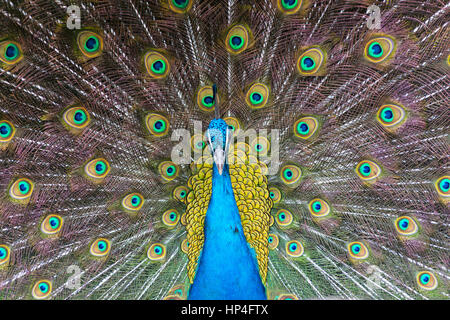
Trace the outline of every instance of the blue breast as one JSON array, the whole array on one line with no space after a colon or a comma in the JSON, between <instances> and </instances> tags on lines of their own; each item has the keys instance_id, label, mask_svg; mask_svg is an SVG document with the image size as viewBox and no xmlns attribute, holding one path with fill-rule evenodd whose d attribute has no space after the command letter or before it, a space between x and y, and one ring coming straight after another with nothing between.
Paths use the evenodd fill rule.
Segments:
<instances>
[{"instance_id":1,"label":"blue breast","mask_svg":"<svg viewBox=\"0 0 450 320\"><path fill-rule=\"evenodd\" d=\"M212 186L212 194L205 220L205 240L194 282L190 288L188 299L195 300L263 300L267 298L258 270L255 252L249 246L244 235L238 210L235 200L227 165L220 176L214 164Z\"/></svg>"}]
</instances>

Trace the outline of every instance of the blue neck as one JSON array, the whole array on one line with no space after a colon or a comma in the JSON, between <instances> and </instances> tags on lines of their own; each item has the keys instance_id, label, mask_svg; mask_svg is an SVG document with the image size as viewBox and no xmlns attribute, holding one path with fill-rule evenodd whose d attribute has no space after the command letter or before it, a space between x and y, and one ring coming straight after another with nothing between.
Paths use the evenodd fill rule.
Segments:
<instances>
[{"instance_id":1,"label":"blue neck","mask_svg":"<svg viewBox=\"0 0 450 320\"><path fill-rule=\"evenodd\" d=\"M214 163L212 185L212 193L205 220L205 239L195 278L190 290L188 299L197 300L245 300L249 299L256 300L266 300L265 288L259 275L255 251L249 247L244 234L238 210L235 200L227 164L224 168L223 172L220 176Z\"/></svg>"}]
</instances>

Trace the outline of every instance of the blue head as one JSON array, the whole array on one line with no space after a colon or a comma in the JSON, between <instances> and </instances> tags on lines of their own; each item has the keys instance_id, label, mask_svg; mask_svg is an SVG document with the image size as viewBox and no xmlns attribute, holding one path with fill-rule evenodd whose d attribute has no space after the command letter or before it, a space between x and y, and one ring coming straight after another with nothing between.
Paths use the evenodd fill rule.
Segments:
<instances>
[{"instance_id":1,"label":"blue head","mask_svg":"<svg viewBox=\"0 0 450 320\"><path fill-rule=\"evenodd\" d=\"M222 174L223 170L226 160L226 155L230 141L231 131L225 121L221 119L213 119L210 123L208 127L207 136L211 152L213 156L214 161L220 174Z\"/></svg>"}]
</instances>

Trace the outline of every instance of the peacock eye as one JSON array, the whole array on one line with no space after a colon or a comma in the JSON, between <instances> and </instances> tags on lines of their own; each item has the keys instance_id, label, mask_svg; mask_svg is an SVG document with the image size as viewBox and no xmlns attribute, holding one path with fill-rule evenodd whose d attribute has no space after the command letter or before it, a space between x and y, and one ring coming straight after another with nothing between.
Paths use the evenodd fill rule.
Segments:
<instances>
[{"instance_id":1,"label":"peacock eye","mask_svg":"<svg viewBox=\"0 0 450 320\"><path fill-rule=\"evenodd\" d=\"M25 200L30 198L34 188L34 183L30 180L26 178L20 178L14 182L10 188L10 189L9 193L12 198L18 200Z\"/></svg>"},{"instance_id":2,"label":"peacock eye","mask_svg":"<svg viewBox=\"0 0 450 320\"><path fill-rule=\"evenodd\" d=\"M90 253L94 256L99 257L103 257L107 255L109 253L110 249L110 244L109 240L102 238L98 238L100 239L96 239L92 244L90 248Z\"/></svg>"},{"instance_id":3,"label":"peacock eye","mask_svg":"<svg viewBox=\"0 0 450 320\"><path fill-rule=\"evenodd\" d=\"M319 70L321 69L324 63L325 57L324 53L321 49L317 48L312 48L307 50L301 54L297 61L297 69L301 75L306 76L317 75Z\"/></svg>"},{"instance_id":4,"label":"peacock eye","mask_svg":"<svg viewBox=\"0 0 450 320\"><path fill-rule=\"evenodd\" d=\"M165 78L168 74L170 70L170 66L169 62L165 56L158 52L154 51L150 51L146 53L144 58L145 64L146 69L150 76L155 79L160 79Z\"/></svg>"},{"instance_id":5,"label":"peacock eye","mask_svg":"<svg viewBox=\"0 0 450 320\"><path fill-rule=\"evenodd\" d=\"M397 218L395 222L395 226L397 231L400 235L407 236L411 236L417 233L418 231L418 226L416 222L410 217L406 216L402 216L398 218Z\"/></svg>"},{"instance_id":6,"label":"peacock eye","mask_svg":"<svg viewBox=\"0 0 450 320\"><path fill-rule=\"evenodd\" d=\"M61 229L63 224L63 220L61 216L53 214L48 216L42 221L41 226L41 230L44 234L49 235L53 235L58 233Z\"/></svg>"},{"instance_id":7,"label":"peacock eye","mask_svg":"<svg viewBox=\"0 0 450 320\"><path fill-rule=\"evenodd\" d=\"M10 248L6 245L2 244L1 246L0 244L0 268L2 265L6 265L8 263L10 256Z\"/></svg>"},{"instance_id":8,"label":"peacock eye","mask_svg":"<svg viewBox=\"0 0 450 320\"><path fill-rule=\"evenodd\" d=\"M222 120L224 120L228 126L229 129L235 134L237 134L241 127L239 122L237 118L233 117L226 117Z\"/></svg>"},{"instance_id":9,"label":"peacock eye","mask_svg":"<svg viewBox=\"0 0 450 320\"><path fill-rule=\"evenodd\" d=\"M294 257L299 257L303 255L304 251L304 249L302 245L299 241L293 240L286 243L286 252L289 256Z\"/></svg>"},{"instance_id":10,"label":"peacock eye","mask_svg":"<svg viewBox=\"0 0 450 320\"><path fill-rule=\"evenodd\" d=\"M63 122L67 129L75 133L79 132L87 126L90 122L90 115L84 107L69 107L64 113L62 118Z\"/></svg>"},{"instance_id":11,"label":"peacock eye","mask_svg":"<svg viewBox=\"0 0 450 320\"><path fill-rule=\"evenodd\" d=\"M356 172L357 174L363 181L372 182L378 177L379 177L381 173L381 169L375 162L367 160L362 160L364 161L359 162L356 168Z\"/></svg>"},{"instance_id":12,"label":"peacock eye","mask_svg":"<svg viewBox=\"0 0 450 320\"><path fill-rule=\"evenodd\" d=\"M100 56L103 50L103 38L98 34L94 32L90 31L82 31L77 35L77 40L78 46L83 55L89 58L94 58Z\"/></svg>"},{"instance_id":13,"label":"peacock eye","mask_svg":"<svg viewBox=\"0 0 450 320\"><path fill-rule=\"evenodd\" d=\"M444 176L442 177L441 177L436 181L435 186L437 191L440 196L446 198L450 197L450 176Z\"/></svg>"},{"instance_id":14,"label":"peacock eye","mask_svg":"<svg viewBox=\"0 0 450 320\"><path fill-rule=\"evenodd\" d=\"M0 61L8 65L12 65L18 62L23 58L22 51L20 46L17 42L6 40L7 41L0 42Z\"/></svg>"},{"instance_id":15,"label":"peacock eye","mask_svg":"<svg viewBox=\"0 0 450 320\"><path fill-rule=\"evenodd\" d=\"M330 207L327 202L321 199L317 198L310 201L308 208L312 216L317 217L323 217L327 216L330 212Z\"/></svg>"},{"instance_id":16,"label":"peacock eye","mask_svg":"<svg viewBox=\"0 0 450 320\"><path fill-rule=\"evenodd\" d=\"M186 203L186 199L188 192L188 188L184 186L179 186L174 189L173 194L174 199L175 199L183 203Z\"/></svg>"},{"instance_id":17,"label":"peacock eye","mask_svg":"<svg viewBox=\"0 0 450 320\"><path fill-rule=\"evenodd\" d=\"M297 296L293 294L282 294L276 297L274 298L277 300L299 300Z\"/></svg>"},{"instance_id":18,"label":"peacock eye","mask_svg":"<svg viewBox=\"0 0 450 320\"><path fill-rule=\"evenodd\" d=\"M353 242L348 244L348 252L351 258L358 260L366 259L369 255L369 251L367 247L361 242L357 241L358 242Z\"/></svg>"},{"instance_id":19,"label":"peacock eye","mask_svg":"<svg viewBox=\"0 0 450 320\"><path fill-rule=\"evenodd\" d=\"M162 221L166 226L171 227L175 227L178 223L180 219L179 213L174 209L170 209L166 211L165 211L162 216Z\"/></svg>"},{"instance_id":20,"label":"peacock eye","mask_svg":"<svg viewBox=\"0 0 450 320\"><path fill-rule=\"evenodd\" d=\"M134 212L139 211L142 207L144 203L144 199L142 195L139 193L134 192L136 193L131 193L125 196L122 200L122 207L126 210L128 210Z\"/></svg>"},{"instance_id":21,"label":"peacock eye","mask_svg":"<svg viewBox=\"0 0 450 320\"><path fill-rule=\"evenodd\" d=\"M184 239L181 244L181 248L184 253L187 254L188 254L189 248L189 243L187 239Z\"/></svg>"},{"instance_id":22,"label":"peacock eye","mask_svg":"<svg viewBox=\"0 0 450 320\"><path fill-rule=\"evenodd\" d=\"M167 118L159 114L149 113L151 114L146 115L145 119L146 127L150 134L156 137L162 137L166 135L168 133L170 124Z\"/></svg>"},{"instance_id":23,"label":"peacock eye","mask_svg":"<svg viewBox=\"0 0 450 320\"><path fill-rule=\"evenodd\" d=\"M166 253L166 249L164 245L159 243L153 243L149 248L147 252L147 257L152 261L159 261L164 259Z\"/></svg>"},{"instance_id":24,"label":"peacock eye","mask_svg":"<svg viewBox=\"0 0 450 320\"><path fill-rule=\"evenodd\" d=\"M317 132L319 125L318 121L315 117L307 116L309 117L304 117L297 120L294 124L294 135L297 137L305 140L310 138Z\"/></svg>"},{"instance_id":25,"label":"peacock eye","mask_svg":"<svg viewBox=\"0 0 450 320\"><path fill-rule=\"evenodd\" d=\"M225 46L228 51L233 54L238 54L242 52L247 49L249 44L250 38L250 30L246 26L238 24L231 28L228 33L225 42Z\"/></svg>"},{"instance_id":26,"label":"peacock eye","mask_svg":"<svg viewBox=\"0 0 450 320\"><path fill-rule=\"evenodd\" d=\"M196 134L192 136L191 141L191 146L195 153L196 152L201 153L204 148L206 147L206 144L204 136L201 134Z\"/></svg>"},{"instance_id":27,"label":"peacock eye","mask_svg":"<svg viewBox=\"0 0 450 320\"><path fill-rule=\"evenodd\" d=\"M99 158L89 161L85 166L84 171L88 177L89 178L93 180L94 182L98 182L105 178L108 174L110 170L110 166L108 162L103 158Z\"/></svg>"},{"instance_id":28,"label":"peacock eye","mask_svg":"<svg viewBox=\"0 0 450 320\"><path fill-rule=\"evenodd\" d=\"M251 86L247 92L246 97L246 102L249 107L253 109L257 109L262 108L267 104L269 96L269 88L264 84L260 83L256 83Z\"/></svg>"},{"instance_id":29,"label":"peacock eye","mask_svg":"<svg viewBox=\"0 0 450 320\"><path fill-rule=\"evenodd\" d=\"M270 148L270 143L268 139L262 136L260 136L256 138L251 142L250 147L252 148L253 152L252 151L253 154L262 156L267 154Z\"/></svg>"},{"instance_id":30,"label":"peacock eye","mask_svg":"<svg viewBox=\"0 0 450 320\"><path fill-rule=\"evenodd\" d=\"M280 201L282 197L281 192L278 188L274 187L270 187L269 190L269 196L273 201L275 203L281 202Z\"/></svg>"},{"instance_id":31,"label":"peacock eye","mask_svg":"<svg viewBox=\"0 0 450 320\"><path fill-rule=\"evenodd\" d=\"M169 0L169 6L171 10L177 13L184 13L189 11L192 6L193 2L192 0Z\"/></svg>"},{"instance_id":32,"label":"peacock eye","mask_svg":"<svg viewBox=\"0 0 450 320\"><path fill-rule=\"evenodd\" d=\"M52 285L50 281L46 280L41 280L36 282L34 286L33 285L32 294L33 298L38 299L44 299L48 297L51 293L52 289Z\"/></svg>"},{"instance_id":33,"label":"peacock eye","mask_svg":"<svg viewBox=\"0 0 450 320\"><path fill-rule=\"evenodd\" d=\"M272 250L276 249L279 243L279 239L277 235L273 234L269 234L268 239L268 246L270 250Z\"/></svg>"},{"instance_id":34,"label":"peacock eye","mask_svg":"<svg viewBox=\"0 0 450 320\"><path fill-rule=\"evenodd\" d=\"M406 112L401 106L392 104L388 104L380 107L377 113L377 121L387 129L394 130L400 126L406 119Z\"/></svg>"},{"instance_id":35,"label":"peacock eye","mask_svg":"<svg viewBox=\"0 0 450 320\"><path fill-rule=\"evenodd\" d=\"M277 3L278 9L283 13L287 15L293 14L297 12L298 12L301 7L303 1L301 0L278 0Z\"/></svg>"},{"instance_id":36,"label":"peacock eye","mask_svg":"<svg viewBox=\"0 0 450 320\"><path fill-rule=\"evenodd\" d=\"M15 134L15 128L12 123L6 120L1 120L0 123L0 143L5 143L11 141Z\"/></svg>"},{"instance_id":37,"label":"peacock eye","mask_svg":"<svg viewBox=\"0 0 450 320\"><path fill-rule=\"evenodd\" d=\"M364 54L365 58L369 61L375 63L380 63L392 57L394 52L395 46L395 41L393 37L387 36L382 36L384 37L379 37L372 39L366 43Z\"/></svg>"},{"instance_id":38,"label":"peacock eye","mask_svg":"<svg viewBox=\"0 0 450 320\"><path fill-rule=\"evenodd\" d=\"M427 271L422 271L417 274L417 282L420 288L429 291L433 290L437 287L438 283L436 276L431 272Z\"/></svg>"},{"instance_id":39,"label":"peacock eye","mask_svg":"<svg viewBox=\"0 0 450 320\"><path fill-rule=\"evenodd\" d=\"M276 221L279 227L284 228L284 227L288 227L293 221L293 217L291 213L288 210L284 209L280 209L276 214Z\"/></svg>"},{"instance_id":40,"label":"peacock eye","mask_svg":"<svg viewBox=\"0 0 450 320\"><path fill-rule=\"evenodd\" d=\"M160 162L158 169L159 172L162 178L166 181L170 181L174 179L178 176L179 170L177 165L170 161L165 161L161 163Z\"/></svg>"},{"instance_id":41,"label":"peacock eye","mask_svg":"<svg viewBox=\"0 0 450 320\"><path fill-rule=\"evenodd\" d=\"M301 169L298 167L294 165L285 165L281 170L281 179L283 183L290 187L294 188L295 187L299 184L302 173Z\"/></svg>"},{"instance_id":42,"label":"peacock eye","mask_svg":"<svg viewBox=\"0 0 450 320\"><path fill-rule=\"evenodd\" d=\"M201 110L208 112L210 112L214 110L214 105L215 107L216 102L213 96L214 96L213 90L212 86L204 86L199 89L197 93L197 104ZM216 96L216 100L218 100L219 99L217 95Z\"/></svg>"}]
</instances>

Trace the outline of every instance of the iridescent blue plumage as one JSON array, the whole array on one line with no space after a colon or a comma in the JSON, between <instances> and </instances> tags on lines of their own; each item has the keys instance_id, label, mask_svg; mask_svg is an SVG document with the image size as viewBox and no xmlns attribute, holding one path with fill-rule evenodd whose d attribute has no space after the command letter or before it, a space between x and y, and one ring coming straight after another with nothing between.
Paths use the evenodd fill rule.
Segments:
<instances>
[{"instance_id":1,"label":"iridescent blue plumage","mask_svg":"<svg viewBox=\"0 0 450 320\"><path fill-rule=\"evenodd\" d=\"M215 164L214 166L212 185L212 193L205 221L205 240L196 275L194 282L190 289L188 298L193 300L204 299L218 299L245 300L250 299L262 300L266 299L265 289L259 274L254 250L249 247L243 231L238 209L236 205L227 164L220 176Z\"/></svg>"}]
</instances>

